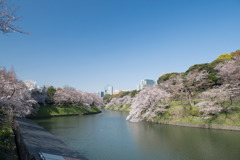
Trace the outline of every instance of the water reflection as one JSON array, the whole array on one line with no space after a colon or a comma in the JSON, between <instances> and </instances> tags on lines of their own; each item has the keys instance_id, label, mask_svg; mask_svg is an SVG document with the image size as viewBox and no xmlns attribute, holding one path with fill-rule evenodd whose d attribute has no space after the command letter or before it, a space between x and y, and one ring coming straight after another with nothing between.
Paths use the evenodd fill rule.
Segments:
<instances>
[{"instance_id":1,"label":"water reflection","mask_svg":"<svg viewBox=\"0 0 240 160\"><path fill-rule=\"evenodd\" d=\"M224 160L233 159L240 159L240 151L239 153L240 144L236 142L240 142L240 133L238 132L228 131L212 130L193 128L181 127L175 126L161 125L142 122L138 124L134 123L129 123L129 127L131 131L132 137L135 141L136 145L141 152L143 157L152 159L200 159L198 160L207 159L211 160L214 159Z\"/></svg>"},{"instance_id":2,"label":"water reflection","mask_svg":"<svg viewBox=\"0 0 240 160\"><path fill-rule=\"evenodd\" d=\"M128 113L127 112L113 111L104 111L102 114L85 116L59 117L47 119L37 120L38 123L61 139L67 144L91 160L120 160L124 159L135 160L147 160L162 159L166 160L179 159L201 159L211 160L209 159L229 160L240 159L240 155L239 151L240 147L240 132L214 130L180 127L147 123L144 122L140 123L131 123L125 120Z\"/></svg>"}]
</instances>

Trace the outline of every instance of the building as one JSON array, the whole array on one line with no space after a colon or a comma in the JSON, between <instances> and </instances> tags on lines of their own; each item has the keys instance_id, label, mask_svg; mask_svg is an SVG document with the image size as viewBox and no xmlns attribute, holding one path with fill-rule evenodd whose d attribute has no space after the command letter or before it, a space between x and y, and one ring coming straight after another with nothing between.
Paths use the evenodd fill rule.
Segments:
<instances>
[{"instance_id":1,"label":"building","mask_svg":"<svg viewBox=\"0 0 240 160\"><path fill-rule=\"evenodd\" d=\"M102 91L98 91L97 94L102 98L104 96L104 92Z\"/></svg>"},{"instance_id":2,"label":"building","mask_svg":"<svg viewBox=\"0 0 240 160\"><path fill-rule=\"evenodd\" d=\"M153 80L147 79L143 79L145 80L141 80L139 85L137 86L137 90L141 90L147 87L154 86L155 85L155 81Z\"/></svg>"},{"instance_id":3,"label":"building","mask_svg":"<svg viewBox=\"0 0 240 160\"><path fill-rule=\"evenodd\" d=\"M106 86L105 86L104 90L104 94L108 94L112 95L113 93L113 86L112 85L108 85Z\"/></svg>"},{"instance_id":4,"label":"building","mask_svg":"<svg viewBox=\"0 0 240 160\"><path fill-rule=\"evenodd\" d=\"M23 82L25 83L25 84L29 90L39 89L39 86L37 86L35 81L27 80Z\"/></svg>"},{"instance_id":5,"label":"building","mask_svg":"<svg viewBox=\"0 0 240 160\"><path fill-rule=\"evenodd\" d=\"M113 94L120 94L118 93L122 91L120 90L114 90Z\"/></svg>"}]
</instances>

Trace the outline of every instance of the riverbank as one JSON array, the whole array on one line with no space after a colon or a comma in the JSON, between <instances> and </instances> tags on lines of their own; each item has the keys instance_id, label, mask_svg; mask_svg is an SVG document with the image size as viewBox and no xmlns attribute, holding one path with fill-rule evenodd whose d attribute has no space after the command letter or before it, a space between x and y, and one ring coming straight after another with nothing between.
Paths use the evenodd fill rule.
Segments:
<instances>
[{"instance_id":1,"label":"riverbank","mask_svg":"<svg viewBox=\"0 0 240 160\"><path fill-rule=\"evenodd\" d=\"M36 116L32 116L29 118L44 118L55 117L68 116L72 116L88 114L94 114L101 113L101 110L94 106L89 109L83 106L44 106L40 107Z\"/></svg>"},{"instance_id":2,"label":"riverbank","mask_svg":"<svg viewBox=\"0 0 240 160\"><path fill-rule=\"evenodd\" d=\"M130 112L130 106L132 105L129 104L125 104L127 105L118 105L106 107L103 108L106 110L110 110L121 111L125 111Z\"/></svg>"},{"instance_id":3,"label":"riverbank","mask_svg":"<svg viewBox=\"0 0 240 160\"><path fill-rule=\"evenodd\" d=\"M18 147L20 160L21 159L28 160L40 160L40 156L39 153L43 153L59 156L66 159L82 160L86 160L86 158L81 155L76 151L69 147L60 140L43 128L33 121L28 119L16 117L14 119L14 131L16 138L16 142Z\"/></svg>"},{"instance_id":4,"label":"riverbank","mask_svg":"<svg viewBox=\"0 0 240 160\"><path fill-rule=\"evenodd\" d=\"M202 113L196 105L192 106L190 106L187 102L183 101L170 101L168 102L169 106L164 109L162 109L158 106L152 108L152 110L147 110L143 111L138 115L140 119L144 121L162 124L174 125L191 127L206 128L211 129L238 130L239 130L240 124L240 101L232 101L231 105L226 112L223 111L219 113L206 116L203 112ZM111 106L105 107L105 109L110 110L124 110L124 105L113 105L115 106ZM195 99L194 102L196 104L200 103L202 101L199 99ZM223 105L226 106L230 104L230 102L227 102ZM128 109L130 110L130 105L128 105Z\"/></svg>"},{"instance_id":5,"label":"riverbank","mask_svg":"<svg viewBox=\"0 0 240 160\"><path fill-rule=\"evenodd\" d=\"M240 127L238 126L228 126L224 125L208 124L201 124L191 123L175 122L167 121L151 120L146 120L147 122L160 124L169 125L179 126L186 127L198 128L211 129L229 130L236 131L240 131Z\"/></svg>"}]
</instances>

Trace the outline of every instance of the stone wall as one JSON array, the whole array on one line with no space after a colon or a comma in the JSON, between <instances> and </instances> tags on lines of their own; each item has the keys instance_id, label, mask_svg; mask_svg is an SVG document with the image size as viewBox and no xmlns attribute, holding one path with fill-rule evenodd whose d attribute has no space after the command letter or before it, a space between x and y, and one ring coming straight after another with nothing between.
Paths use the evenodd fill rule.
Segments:
<instances>
[{"instance_id":1,"label":"stone wall","mask_svg":"<svg viewBox=\"0 0 240 160\"><path fill-rule=\"evenodd\" d=\"M16 142L19 154L19 156L20 160L41 160L41 159L39 155L40 152L64 157L68 159L81 160L86 160L85 156L80 155L80 153L74 150L65 144L60 140L43 128L33 121L28 119L16 117L14 119L13 125L14 131L16 138Z\"/></svg>"}]
</instances>

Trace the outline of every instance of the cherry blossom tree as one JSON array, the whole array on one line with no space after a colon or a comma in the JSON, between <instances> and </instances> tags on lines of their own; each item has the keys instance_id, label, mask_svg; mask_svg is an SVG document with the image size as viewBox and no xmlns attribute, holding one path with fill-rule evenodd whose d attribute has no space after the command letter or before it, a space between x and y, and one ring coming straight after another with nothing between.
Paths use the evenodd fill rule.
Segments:
<instances>
[{"instance_id":1,"label":"cherry blossom tree","mask_svg":"<svg viewBox=\"0 0 240 160\"><path fill-rule=\"evenodd\" d=\"M170 95L169 93L162 89L158 86L153 86L155 87L149 87L144 89L139 93L136 96L133 101L129 115L127 118L127 120L129 120L133 122L138 122L148 118L152 118L156 116L157 116L158 113L163 113L165 108L169 106L168 105L166 102Z\"/></svg>"},{"instance_id":2,"label":"cherry blossom tree","mask_svg":"<svg viewBox=\"0 0 240 160\"><path fill-rule=\"evenodd\" d=\"M60 105L58 106L67 105L65 106L74 105L79 105L79 106L83 105L87 107L95 106L99 107L103 107L104 105L101 98L97 95L92 93L79 92L81 91L67 90L63 89L61 90L57 90L54 95L53 100L54 98L55 105Z\"/></svg>"},{"instance_id":3,"label":"cherry blossom tree","mask_svg":"<svg viewBox=\"0 0 240 160\"><path fill-rule=\"evenodd\" d=\"M7 0L0 0L0 31L3 33L10 33L14 32L25 33L22 28L14 24L15 22L19 20L19 16L18 18L15 13L16 13L16 9L14 9L8 4Z\"/></svg>"},{"instance_id":4,"label":"cherry blossom tree","mask_svg":"<svg viewBox=\"0 0 240 160\"><path fill-rule=\"evenodd\" d=\"M204 116L213 115L215 115L221 112L228 113L228 111L232 108L230 108L233 103L233 101L234 99L239 100L240 90L240 89L238 86L234 85L222 85L221 87L207 90L207 91L201 93L199 96L205 100L201 102L196 105L198 108L199 106L199 111L203 113Z\"/></svg>"},{"instance_id":5,"label":"cherry blossom tree","mask_svg":"<svg viewBox=\"0 0 240 160\"><path fill-rule=\"evenodd\" d=\"M25 84L21 81L17 80L14 70L13 66L12 68L8 73L5 68L1 69L0 67L0 108L6 112L7 114L17 116L21 116L23 117L37 112L39 105L38 107L37 101L31 98L31 96L30 92Z\"/></svg>"},{"instance_id":6,"label":"cherry blossom tree","mask_svg":"<svg viewBox=\"0 0 240 160\"><path fill-rule=\"evenodd\" d=\"M113 106L114 107L118 106L123 107L125 105L129 105L130 104L131 105L133 101L133 99L130 95L126 95L126 96L119 98L114 98L105 106L108 107Z\"/></svg>"},{"instance_id":7,"label":"cherry blossom tree","mask_svg":"<svg viewBox=\"0 0 240 160\"><path fill-rule=\"evenodd\" d=\"M233 60L226 61L217 65L215 68L215 69L219 71L218 76L222 77L224 79L224 83L227 84L227 83L229 84L233 84L240 85L240 56L235 56Z\"/></svg>"}]
</instances>

